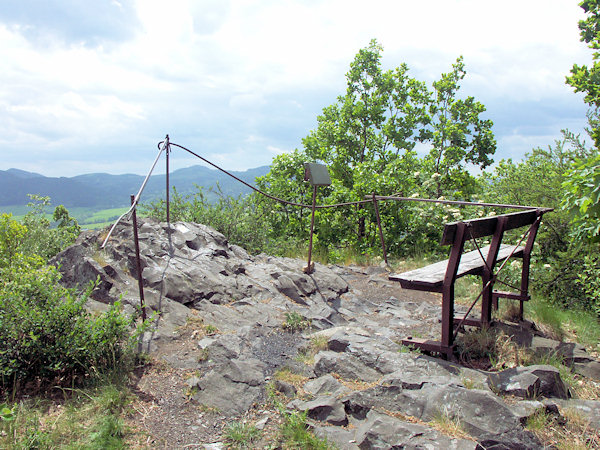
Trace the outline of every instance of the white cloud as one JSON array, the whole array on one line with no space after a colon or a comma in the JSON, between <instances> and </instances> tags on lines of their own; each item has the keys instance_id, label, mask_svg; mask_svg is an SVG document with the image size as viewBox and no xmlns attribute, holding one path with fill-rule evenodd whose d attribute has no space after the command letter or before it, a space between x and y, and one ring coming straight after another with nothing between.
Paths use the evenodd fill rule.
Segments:
<instances>
[{"instance_id":1,"label":"white cloud","mask_svg":"<svg viewBox=\"0 0 600 450\"><path fill-rule=\"evenodd\" d=\"M357 0L242 0L233 2L225 0L138 0L111 3L119 12L118 23L105 32L98 26L113 9L86 5L90 12L72 8L70 14L80 14L81 24L89 24L89 32L55 14L46 21L45 43L26 30L44 25L43 17L3 16L0 6L0 57L4 63L0 76L0 143L3 149L1 169L24 166L32 157L41 160L37 171L50 175L74 175L79 168L72 155L86 155L85 171L106 170L113 172L132 171L130 163L101 165L107 151L117 161L131 160L125 153L140 154L139 173L153 158L154 143L170 133L186 146L211 155L231 168L240 169L268 163L276 152L301 146L301 140L316 123L316 115L346 89L344 76L356 52L375 37L384 46L383 66L388 69L407 61L412 75L429 83L450 69L457 56L464 54L467 74L461 93L482 100L500 131L498 155L520 154L527 145L546 145L543 141L559 134L561 122L581 128L586 117L577 118L581 101L563 82L573 62L589 63L591 53L579 40L577 23L584 15L575 3L553 0L486 2L478 0L435 0L420 2L374 0L368 4ZM557 130L540 133L519 128L513 111L517 108L539 110L539 105L561 105L561 108L546 108L544 115L524 118ZM42 161L62 161L71 161L54 167Z\"/></svg>"},{"instance_id":2,"label":"white cloud","mask_svg":"<svg viewBox=\"0 0 600 450\"><path fill-rule=\"evenodd\" d=\"M288 153L292 150L290 149L284 149L277 147L269 145L265 148L272 154L275 155L279 155L284 153Z\"/></svg>"}]
</instances>

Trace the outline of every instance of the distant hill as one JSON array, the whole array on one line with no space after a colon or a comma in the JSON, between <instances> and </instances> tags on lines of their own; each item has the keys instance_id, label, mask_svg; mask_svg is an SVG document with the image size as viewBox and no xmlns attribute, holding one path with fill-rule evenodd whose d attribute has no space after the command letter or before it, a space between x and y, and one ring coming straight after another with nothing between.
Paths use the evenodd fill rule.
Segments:
<instances>
[{"instance_id":1,"label":"distant hill","mask_svg":"<svg viewBox=\"0 0 600 450\"><path fill-rule=\"evenodd\" d=\"M0 170L0 206L9 206L26 205L30 200L27 194L37 194L50 197L53 205L63 204L67 207L84 207L98 209L128 206L130 195L137 193L145 177L133 174L113 175L102 173L87 174L71 177L46 177L42 175L17 169ZM206 193L211 188L216 189L217 183L225 196L236 196L249 193L250 189L222 172L197 165L174 171L170 174L170 185L175 186L179 193L186 195L195 191L195 185L202 186ZM165 197L165 174L153 175L149 180L142 197L143 203ZM231 171L232 174L250 184L254 185L256 177L264 175L269 172L269 165L243 171ZM216 200L216 194L208 194L210 200Z\"/></svg>"}]
</instances>

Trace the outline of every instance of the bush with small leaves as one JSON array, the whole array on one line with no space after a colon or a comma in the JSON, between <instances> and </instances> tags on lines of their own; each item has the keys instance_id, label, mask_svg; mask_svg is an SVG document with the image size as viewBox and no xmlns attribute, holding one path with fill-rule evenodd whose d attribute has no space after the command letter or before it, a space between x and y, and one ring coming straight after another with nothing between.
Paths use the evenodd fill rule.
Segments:
<instances>
[{"instance_id":1,"label":"bush with small leaves","mask_svg":"<svg viewBox=\"0 0 600 450\"><path fill-rule=\"evenodd\" d=\"M103 314L93 318L83 306L97 283L91 283L82 294L59 284L61 275L55 267L46 265L44 258L36 254L25 254L18 244L20 239L26 235L27 227L17 223L9 216L3 215L0 221L0 337L0 396L17 391L30 382L36 385L72 383L77 379L96 374L121 364L129 353L127 344L130 336L131 319L122 315L119 302L115 303Z\"/></svg>"}]
</instances>

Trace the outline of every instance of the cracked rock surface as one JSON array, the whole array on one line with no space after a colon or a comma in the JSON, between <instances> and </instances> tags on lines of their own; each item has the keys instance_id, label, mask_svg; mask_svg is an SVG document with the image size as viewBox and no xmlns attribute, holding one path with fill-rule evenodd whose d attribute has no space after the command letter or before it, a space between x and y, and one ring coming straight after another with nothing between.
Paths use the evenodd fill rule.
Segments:
<instances>
[{"instance_id":1,"label":"cracked rock surface","mask_svg":"<svg viewBox=\"0 0 600 450\"><path fill-rule=\"evenodd\" d=\"M538 409L557 410L572 407L591 418L590 426L597 427L600 402L572 400L556 369L546 366L510 369L493 374L417 353L406 352L397 342L410 334L435 339L439 336L440 299L433 294L404 290L390 281L384 267L326 266L317 263L313 274L302 273L306 261L262 255L250 256L243 248L229 244L223 235L204 225L178 222L170 225L141 219L139 230L141 261L146 306L160 315L142 344L160 362L150 374L141 374L136 384L141 422L157 444L171 449L200 443L219 445L224 426L239 417L273 430L281 419L269 404L269 389L275 389L285 400L287 411L306 412L314 432L342 448L543 448L539 440L522 426ZM100 250L101 232L83 232L74 245L55 257L67 286L82 286L98 277L101 281L87 307L99 311L120 298L129 314L139 307L135 253L131 223L119 224L104 250ZM576 366L593 378L598 365L581 347L558 343L536 336L528 340L541 350L546 348L563 353ZM431 426L440 416L460 423L466 435L454 438ZM294 381L277 378L282 369L295 376ZM508 394L517 399L508 404L502 396Z\"/></svg>"}]
</instances>

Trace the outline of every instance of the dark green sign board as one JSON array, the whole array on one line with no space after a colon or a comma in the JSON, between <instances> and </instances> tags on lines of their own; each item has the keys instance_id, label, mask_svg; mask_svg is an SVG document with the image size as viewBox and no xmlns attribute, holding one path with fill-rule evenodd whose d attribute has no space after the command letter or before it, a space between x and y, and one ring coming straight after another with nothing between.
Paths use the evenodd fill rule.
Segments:
<instances>
[{"instance_id":1,"label":"dark green sign board","mask_svg":"<svg viewBox=\"0 0 600 450\"><path fill-rule=\"evenodd\" d=\"M312 186L327 186L331 185L331 179L326 165L315 163L304 163L305 175L304 177L305 181L310 181Z\"/></svg>"}]
</instances>

